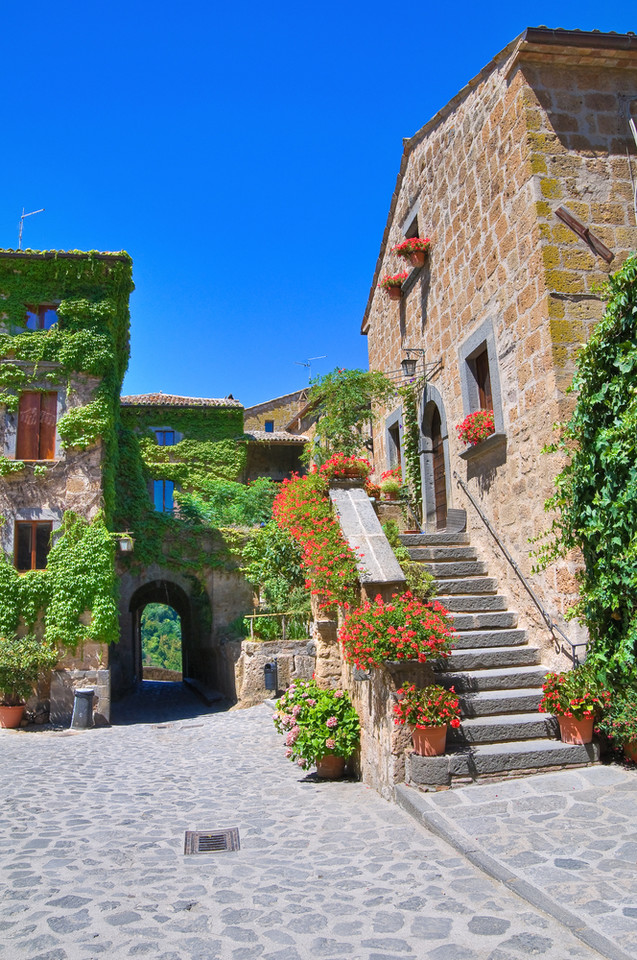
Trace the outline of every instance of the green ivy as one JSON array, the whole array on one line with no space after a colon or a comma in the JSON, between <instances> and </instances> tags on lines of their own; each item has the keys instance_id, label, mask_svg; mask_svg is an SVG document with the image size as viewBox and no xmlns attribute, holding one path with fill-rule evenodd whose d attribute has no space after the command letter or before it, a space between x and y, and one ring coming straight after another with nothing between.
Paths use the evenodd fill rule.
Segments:
<instances>
[{"instance_id":1,"label":"green ivy","mask_svg":"<svg viewBox=\"0 0 637 960\"><path fill-rule=\"evenodd\" d=\"M420 433L418 405L418 397L424 387L421 379L400 388L398 394L402 401L403 436L402 438L404 458L404 480L409 501L419 520L422 484L419 447Z\"/></svg>"},{"instance_id":2,"label":"green ivy","mask_svg":"<svg viewBox=\"0 0 637 960\"><path fill-rule=\"evenodd\" d=\"M563 427L560 440L550 450L562 450L570 459L556 479L556 493L545 506L559 513L552 526L552 539L537 551L540 569L575 547L581 548L586 566L579 576L581 597L570 613L588 626L591 642L588 658L601 672L616 679L629 676L634 672L637 652L637 257L631 256L619 271L610 277L607 286L608 305L603 317L578 355L577 370L571 389L578 392L573 415Z\"/></svg>"}]
</instances>

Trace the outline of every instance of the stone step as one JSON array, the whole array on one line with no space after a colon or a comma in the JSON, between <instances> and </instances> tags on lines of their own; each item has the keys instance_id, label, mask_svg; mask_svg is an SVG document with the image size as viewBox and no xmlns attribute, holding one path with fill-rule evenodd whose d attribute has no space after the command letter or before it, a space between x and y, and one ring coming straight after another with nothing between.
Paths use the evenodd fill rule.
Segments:
<instances>
[{"instance_id":1,"label":"stone step","mask_svg":"<svg viewBox=\"0 0 637 960\"><path fill-rule=\"evenodd\" d=\"M496 578L475 576L459 579L450 579L436 578L433 582L433 588L438 595L456 595L496 594L498 583Z\"/></svg>"},{"instance_id":2,"label":"stone step","mask_svg":"<svg viewBox=\"0 0 637 960\"><path fill-rule=\"evenodd\" d=\"M435 598L450 612L482 612L503 611L507 611L507 598L497 595L468 595L448 596L443 589Z\"/></svg>"},{"instance_id":3,"label":"stone step","mask_svg":"<svg viewBox=\"0 0 637 960\"><path fill-rule=\"evenodd\" d=\"M421 533L417 534L404 534L400 535L400 540L406 547L421 546L460 545L469 545L469 539L467 533L440 533L428 534Z\"/></svg>"},{"instance_id":4,"label":"stone step","mask_svg":"<svg viewBox=\"0 0 637 960\"><path fill-rule=\"evenodd\" d=\"M485 648L469 650L452 650L450 657L444 660L442 670L451 673L459 671L472 671L493 668L500 668L535 665L540 664L540 651L536 648L527 645L517 647L505 647ZM441 672L440 665L433 667L437 672Z\"/></svg>"},{"instance_id":5,"label":"stone step","mask_svg":"<svg viewBox=\"0 0 637 960\"><path fill-rule=\"evenodd\" d=\"M573 745L550 739L535 739L474 745L467 749L457 749L439 757L421 757L409 752L406 757L406 783L416 786L448 786L455 777L475 779L485 776L509 773L516 770L533 771L548 767L589 764L599 761L600 751L599 744Z\"/></svg>"},{"instance_id":6,"label":"stone step","mask_svg":"<svg viewBox=\"0 0 637 960\"><path fill-rule=\"evenodd\" d=\"M546 672L542 664L538 666L523 666L478 670L458 673L444 672L439 677L441 683L446 687L453 686L457 693L510 689L521 689L531 687L538 687L542 685Z\"/></svg>"},{"instance_id":7,"label":"stone step","mask_svg":"<svg viewBox=\"0 0 637 960\"><path fill-rule=\"evenodd\" d=\"M488 716L462 719L461 726L455 729L449 726L448 733L448 743L464 744L504 742L533 739L557 738L559 734L559 727L556 719L549 715L532 712L531 713L509 714L501 716Z\"/></svg>"},{"instance_id":8,"label":"stone step","mask_svg":"<svg viewBox=\"0 0 637 960\"><path fill-rule=\"evenodd\" d=\"M475 548L458 546L436 547L428 547L416 546L408 548L411 559L417 561L443 562L467 560L477 560L477 552Z\"/></svg>"},{"instance_id":9,"label":"stone step","mask_svg":"<svg viewBox=\"0 0 637 960\"><path fill-rule=\"evenodd\" d=\"M504 612L466 613L452 613L453 625L457 631L488 629L515 628L517 625L518 618L516 613L511 611Z\"/></svg>"},{"instance_id":10,"label":"stone step","mask_svg":"<svg viewBox=\"0 0 637 960\"><path fill-rule=\"evenodd\" d=\"M474 693L464 692L459 695L461 713L463 717L482 717L505 714L516 714L536 711L543 694L541 688L525 688L521 689L514 689L494 690Z\"/></svg>"},{"instance_id":11,"label":"stone step","mask_svg":"<svg viewBox=\"0 0 637 960\"><path fill-rule=\"evenodd\" d=\"M425 570L433 576L440 579L447 578L460 578L482 576L486 575L488 571L486 564L480 561L454 561L443 563L422 563Z\"/></svg>"},{"instance_id":12,"label":"stone step","mask_svg":"<svg viewBox=\"0 0 637 960\"><path fill-rule=\"evenodd\" d=\"M482 631L472 630L458 632L453 641L454 649L471 649L487 647L497 647L518 646L526 643L527 635L524 629L517 628L513 629L487 630Z\"/></svg>"}]
</instances>

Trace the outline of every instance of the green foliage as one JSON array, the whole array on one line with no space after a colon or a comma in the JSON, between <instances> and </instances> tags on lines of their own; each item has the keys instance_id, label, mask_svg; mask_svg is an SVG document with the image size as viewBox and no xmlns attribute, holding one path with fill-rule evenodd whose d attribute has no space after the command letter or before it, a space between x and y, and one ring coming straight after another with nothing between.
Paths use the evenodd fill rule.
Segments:
<instances>
[{"instance_id":1,"label":"green foliage","mask_svg":"<svg viewBox=\"0 0 637 960\"><path fill-rule=\"evenodd\" d=\"M46 611L46 638L50 643L74 650L84 642L115 643L119 638L114 538L106 527L102 513L90 523L68 511L64 516L61 536L54 542L48 557L46 575L50 582L50 596ZM90 617L86 618L86 611L90 611Z\"/></svg>"},{"instance_id":2,"label":"green foliage","mask_svg":"<svg viewBox=\"0 0 637 960\"><path fill-rule=\"evenodd\" d=\"M204 523L214 527L237 526L250 527L265 523L271 518L273 501L278 489L278 484L268 478L259 478L248 485L225 480L204 480L200 483L199 492L176 492L175 501L179 504L180 514L184 519Z\"/></svg>"},{"instance_id":3,"label":"green foliage","mask_svg":"<svg viewBox=\"0 0 637 960\"><path fill-rule=\"evenodd\" d=\"M7 706L15 706L25 702L33 691L41 673L55 666L59 657L55 649L32 635L20 637L14 635L0 638L0 703Z\"/></svg>"},{"instance_id":4,"label":"green foliage","mask_svg":"<svg viewBox=\"0 0 637 960\"><path fill-rule=\"evenodd\" d=\"M264 612L281 614L290 612L299 613L296 617L286 618L286 637L291 640L308 638L307 624L311 617L310 595L305 585L305 576L301 565L302 557L301 548L288 532L278 527L272 520L256 532L243 550L243 574L258 594L262 605L260 609ZM256 638L267 640L280 639L282 634L281 620L277 617L259 617L253 621L253 630ZM249 630L249 624L246 620L246 635Z\"/></svg>"},{"instance_id":5,"label":"green foliage","mask_svg":"<svg viewBox=\"0 0 637 960\"><path fill-rule=\"evenodd\" d=\"M612 740L621 745L637 742L637 689L634 684L624 686L614 691L611 702L610 709L597 725L599 730Z\"/></svg>"},{"instance_id":6,"label":"green foliage","mask_svg":"<svg viewBox=\"0 0 637 960\"><path fill-rule=\"evenodd\" d=\"M420 599L427 599L435 596L434 577L427 572L423 564L411 559L408 548L401 543L398 525L395 520L390 519L385 522L382 528L405 576L408 590Z\"/></svg>"},{"instance_id":7,"label":"green foliage","mask_svg":"<svg viewBox=\"0 0 637 960\"><path fill-rule=\"evenodd\" d=\"M552 525L552 539L537 551L539 569L578 546L583 553L585 568L580 575L580 599L571 612L588 626L592 643L587 658L600 671L616 678L629 676L635 671L637 646L637 258L632 255L618 272L610 277L606 291L609 298L606 311L587 344L580 351L572 389L579 392L571 420L563 426L561 438L550 450L562 450L570 459L555 481L556 493L546 504L547 509L559 511Z\"/></svg>"},{"instance_id":8,"label":"green foliage","mask_svg":"<svg viewBox=\"0 0 637 960\"><path fill-rule=\"evenodd\" d=\"M546 674L543 686L543 697L538 707L539 711L578 720L601 717L607 710L610 704L611 694L600 681L596 674L594 661L588 662L571 670Z\"/></svg>"},{"instance_id":9,"label":"green foliage","mask_svg":"<svg viewBox=\"0 0 637 960\"><path fill-rule=\"evenodd\" d=\"M360 369L336 369L327 375L313 379L307 403L318 405L319 417L316 437L308 446L303 456L305 462L324 463L334 451L349 456L362 454L369 447L369 440L363 431L364 426L373 419L372 404L382 402L395 394L395 387L380 371L367 371Z\"/></svg>"},{"instance_id":10,"label":"green foliage","mask_svg":"<svg viewBox=\"0 0 637 960\"><path fill-rule=\"evenodd\" d=\"M26 468L25 462L21 460L13 460L4 456L0 456L0 477L9 477L22 474Z\"/></svg>"},{"instance_id":11,"label":"green foliage","mask_svg":"<svg viewBox=\"0 0 637 960\"><path fill-rule=\"evenodd\" d=\"M357 748L360 740L360 726L358 717L346 692L320 688L314 680L295 680L277 703L277 711L272 718L278 732L286 736L286 756L303 769L307 769L325 756L332 755L349 758Z\"/></svg>"},{"instance_id":12,"label":"green foliage","mask_svg":"<svg viewBox=\"0 0 637 960\"><path fill-rule=\"evenodd\" d=\"M182 639L180 618L176 611L168 605L156 603L151 603L144 608L141 618L142 655L144 664L178 672L182 671L182 664L181 643Z\"/></svg>"},{"instance_id":13,"label":"green foliage","mask_svg":"<svg viewBox=\"0 0 637 960\"><path fill-rule=\"evenodd\" d=\"M420 520L420 509L422 484L419 447L420 433L418 414L418 395L422 391L423 381L419 379L399 389L398 393L402 401L403 436L402 440L404 459L404 483L403 496L406 496L417 519Z\"/></svg>"}]
</instances>

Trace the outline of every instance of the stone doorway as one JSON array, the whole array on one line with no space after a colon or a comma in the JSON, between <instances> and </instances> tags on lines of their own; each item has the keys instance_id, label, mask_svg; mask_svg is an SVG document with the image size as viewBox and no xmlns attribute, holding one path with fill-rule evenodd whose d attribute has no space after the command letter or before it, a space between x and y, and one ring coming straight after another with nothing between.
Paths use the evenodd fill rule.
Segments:
<instances>
[{"instance_id":1,"label":"stone doorway","mask_svg":"<svg viewBox=\"0 0 637 960\"><path fill-rule=\"evenodd\" d=\"M443 530L447 527L448 513L451 502L448 437L444 407L441 396L435 388L428 384L423 399L421 429L421 463L423 510L423 519L425 528L430 531Z\"/></svg>"}]
</instances>

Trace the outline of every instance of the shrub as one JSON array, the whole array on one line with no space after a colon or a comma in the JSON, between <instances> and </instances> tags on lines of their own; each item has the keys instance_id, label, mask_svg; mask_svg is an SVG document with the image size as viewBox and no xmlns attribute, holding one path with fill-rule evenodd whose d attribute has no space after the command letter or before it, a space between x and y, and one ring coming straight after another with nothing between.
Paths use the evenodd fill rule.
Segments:
<instances>
[{"instance_id":1,"label":"shrub","mask_svg":"<svg viewBox=\"0 0 637 960\"><path fill-rule=\"evenodd\" d=\"M16 706L25 703L35 688L41 673L54 667L58 659L58 653L53 647L33 636L29 635L22 637L14 636L0 639L0 702L7 706Z\"/></svg>"},{"instance_id":2,"label":"shrub","mask_svg":"<svg viewBox=\"0 0 637 960\"><path fill-rule=\"evenodd\" d=\"M314 680L296 680L291 683L289 688L276 704L277 710L273 718L277 731L285 735L286 756L303 769L308 768L328 754L349 758L358 747L360 736L360 726L357 714L347 693L337 690L319 688Z\"/></svg>"}]
</instances>

